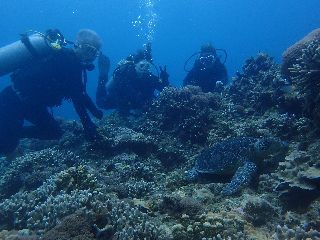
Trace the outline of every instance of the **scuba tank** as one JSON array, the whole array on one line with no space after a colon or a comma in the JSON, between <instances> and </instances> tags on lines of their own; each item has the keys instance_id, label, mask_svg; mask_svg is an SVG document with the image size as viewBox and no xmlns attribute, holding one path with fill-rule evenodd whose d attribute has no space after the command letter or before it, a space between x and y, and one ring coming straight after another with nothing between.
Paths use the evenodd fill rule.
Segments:
<instances>
[{"instance_id":1,"label":"scuba tank","mask_svg":"<svg viewBox=\"0 0 320 240\"><path fill-rule=\"evenodd\" d=\"M44 34L39 32L31 31L32 33L31 35L30 33L22 34L20 40L0 48L0 77L13 71L21 67L25 64L31 60L35 58L43 58L47 56L53 52L59 50L68 43L64 38L62 34L57 30L49 30Z\"/></svg>"}]
</instances>

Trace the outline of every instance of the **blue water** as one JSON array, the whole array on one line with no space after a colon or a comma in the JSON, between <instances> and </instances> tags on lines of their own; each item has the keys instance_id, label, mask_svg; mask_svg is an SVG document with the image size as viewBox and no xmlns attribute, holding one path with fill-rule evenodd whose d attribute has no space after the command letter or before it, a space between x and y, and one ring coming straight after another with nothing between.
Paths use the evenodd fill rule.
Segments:
<instances>
[{"instance_id":1,"label":"blue water","mask_svg":"<svg viewBox=\"0 0 320 240\"><path fill-rule=\"evenodd\" d=\"M90 28L98 32L104 41L103 51L110 57L113 70L118 61L142 46L148 40L152 39L154 60L158 64L168 66L171 85L180 86L185 75L183 68L185 60L193 53L199 50L200 45L204 42L210 41L218 48L225 48L228 53L228 59L226 63L230 79L237 70L241 70L241 66L248 57L256 55L259 51L263 51L274 57L277 62L281 62L281 55L284 50L312 30L320 26L320 0L302 1L298 0L166 0L60 0L1 0L0 14L1 18L0 25L1 32L0 47L17 40L20 34L30 29L44 31L49 28L59 28L69 40L73 40L78 30L82 28ZM67 118L76 118L74 111L67 103L54 111L56 114ZM97 70L89 74L88 92L94 98L97 75ZM8 77L1 77L0 88L8 83ZM151 27L147 27L147 22L151 23Z\"/></svg>"}]
</instances>

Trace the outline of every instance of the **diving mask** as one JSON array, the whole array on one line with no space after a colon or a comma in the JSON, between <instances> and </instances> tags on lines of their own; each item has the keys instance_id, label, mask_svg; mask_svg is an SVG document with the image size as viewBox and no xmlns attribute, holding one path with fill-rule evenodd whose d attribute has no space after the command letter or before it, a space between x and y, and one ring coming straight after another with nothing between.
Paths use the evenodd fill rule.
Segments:
<instances>
[{"instance_id":1,"label":"diving mask","mask_svg":"<svg viewBox=\"0 0 320 240\"><path fill-rule=\"evenodd\" d=\"M82 61L87 62L91 62L95 60L100 54L101 53L99 49L90 44L80 44L75 46L78 50L81 56L82 60Z\"/></svg>"}]
</instances>

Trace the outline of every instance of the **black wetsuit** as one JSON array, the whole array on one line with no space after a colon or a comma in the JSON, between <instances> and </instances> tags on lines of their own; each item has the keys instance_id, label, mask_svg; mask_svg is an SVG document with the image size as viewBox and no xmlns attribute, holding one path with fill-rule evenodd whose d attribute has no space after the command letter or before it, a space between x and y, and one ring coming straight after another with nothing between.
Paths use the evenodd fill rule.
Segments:
<instances>
[{"instance_id":1,"label":"black wetsuit","mask_svg":"<svg viewBox=\"0 0 320 240\"><path fill-rule=\"evenodd\" d=\"M46 59L36 59L25 66L17 70L11 75L12 85L5 88L0 94L0 153L4 154L9 153L15 149L18 143L20 138L58 139L63 134L58 123L48 111L48 107L59 106L63 99L71 100L80 118L84 128L86 137L90 140L95 139L97 133L95 124L91 120L87 112L87 108L95 117L102 118L102 113L96 107L86 92L82 76L84 68L72 49L62 49ZM29 126L23 126L25 119L34 125Z\"/></svg>"},{"instance_id":2,"label":"black wetsuit","mask_svg":"<svg viewBox=\"0 0 320 240\"><path fill-rule=\"evenodd\" d=\"M212 65L208 67L204 67L197 58L194 64L193 68L188 73L183 82L183 86L190 85L198 86L201 87L202 91L207 92L212 92L215 90L216 84L217 81L221 81L224 85L227 84L228 80L227 71L225 67L220 61L218 58Z\"/></svg>"},{"instance_id":3,"label":"black wetsuit","mask_svg":"<svg viewBox=\"0 0 320 240\"><path fill-rule=\"evenodd\" d=\"M112 79L105 86L100 84L98 87L96 97L96 102L99 107L105 109L117 109L125 112L131 109L140 109L146 106L154 97L155 90L162 91L164 87L169 85L168 79L164 81L151 73L147 75L143 76L138 75L135 69L135 65L133 62L129 62L122 65L116 70L114 75Z\"/></svg>"}]
</instances>

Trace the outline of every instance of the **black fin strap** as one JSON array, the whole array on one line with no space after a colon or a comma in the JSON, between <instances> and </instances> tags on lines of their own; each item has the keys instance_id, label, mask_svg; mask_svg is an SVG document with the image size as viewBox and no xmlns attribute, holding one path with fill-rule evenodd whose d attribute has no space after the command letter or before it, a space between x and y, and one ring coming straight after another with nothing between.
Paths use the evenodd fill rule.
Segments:
<instances>
[{"instance_id":1,"label":"black fin strap","mask_svg":"<svg viewBox=\"0 0 320 240\"><path fill-rule=\"evenodd\" d=\"M36 50L32 45L30 41L29 36L25 35L22 35L21 40L21 41L25 46L34 58L35 57L39 57L39 55Z\"/></svg>"}]
</instances>

